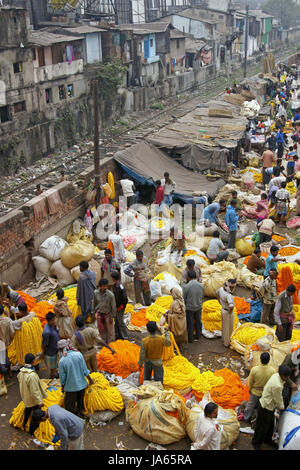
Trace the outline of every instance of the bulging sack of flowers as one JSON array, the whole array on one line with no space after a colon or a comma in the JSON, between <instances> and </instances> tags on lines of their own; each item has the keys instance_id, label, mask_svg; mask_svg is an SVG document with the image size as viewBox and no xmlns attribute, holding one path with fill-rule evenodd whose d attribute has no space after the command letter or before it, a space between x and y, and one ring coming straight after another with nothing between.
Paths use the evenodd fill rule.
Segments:
<instances>
[{"instance_id":1,"label":"bulging sack of flowers","mask_svg":"<svg viewBox=\"0 0 300 470\"><path fill-rule=\"evenodd\" d=\"M158 444L165 445L180 441L186 434L185 426L186 412L183 399L178 396L171 390L158 391L156 395L149 398L138 400L136 404L134 401L128 403L126 410L126 418L134 432L145 440Z\"/></svg>"},{"instance_id":2,"label":"bulging sack of flowers","mask_svg":"<svg viewBox=\"0 0 300 470\"><path fill-rule=\"evenodd\" d=\"M238 438L240 430L240 425L235 411L230 409L225 410L219 406L218 409L218 414L217 423L221 426L222 430L222 435L220 449L224 450L231 446L236 439ZM199 416L204 416L204 412L201 404L195 404L191 409L187 409L186 431L188 435L192 442L195 442L195 430L197 422Z\"/></svg>"},{"instance_id":3,"label":"bulging sack of flowers","mask_svg":"<svg viewBox=\"0 0 300 470\"><path fill-rule=\"evenodd\" d=\"M50 275L50 270L52 263L51 261L46 258L42 256L35 256L33 257L32 258L33 264L36 271L35 277L37 281L41 280L44 277L49 277Z\"/></svg>"},{"instance_id":4,"label":"bulging sack of flowers","mask_svg":"<svg viewBox=\"0 0 300 470\"><path fill-rule=\"evenodd\" d=\"M159 283L161 289L162 295L169 295L171 290L175 287L179 287L179 282L177 278L172 274L168 272L163 272L159 274L152 280Z\"/></svg>"},{"instance_id":5,"label":"bulging sack of flowers","mask_svg":"<svg viewBox=\"0 0 300 470\"><path fill-rule=\"evenodd\" d=\"M44 257L53 262L59 259L61 254L62 250L68 246L68 242L58 236L54 235L45 240L40 246L39 249L39 254Z\"/></svg>"},{"instance_id":6,"label":"bulging sack of flowers","mask_svg":"<svg viewBox=\"0 0 300 470\"><path fill-rule=\"evenodd\" d=\"M75 243L71 243L70 245L63 249L60 255L61 261L66 268L71 269L76 266L80 264L81 261L90 261L95 253L95 247L91 242L79 240Z\"/></svg>"},{"instance_id":7,"label":"bulging sack of flowers","mask_svg":"<svg viewBox=\"0 0 300 470\"><path fill-rule=\"evenodd\" d=\"M149 222L148 229L149 233L153 236L157 236L162 235L160 236L168 235L172 226L174 225L174 219L172 219L164 217L153 217Z\"/></svg>"},{"instance_id":8,"label":"bulging sack of flowers","mask_svg":"<svg viewBox=\"0 0 300 470\"><path fill-rule=\"evenodd\" d=\"M58 260L52 264L50 270L50 276L56 278L58 281L60 286L64 287L74 283L74 279L71 273L70 269L64 266L60 259Z\"/></svg>"},{"instance_id":9,"label":"bulging sack of flowers","mask_svg":"<svg viewBox=\"0 0 300 470\"><path fill-rule=\"evenodd\" d=\"M203 234L202 226L196 226L196 228L197 232L193 232L186 238L187 244L197 248L202 251L206 252L209 246L209 244L212 238L211 236L207 236Z\"/></svg>"},{"instance_id":10,"label":"bulging sack of flowers","mask_svg":"<svg viewBox=\"0 0 300 470\"><path fill-rule=\"evenodd\" d=\"M266 325L259 323L260 324L252 323L244 323L236 328L233 332L231 336L230 344L230 348L235 350L244 356L247 346L251 346L255 344L257 340L258 340L266 336L270 336L275 338L275 330Z\"/></svg>"},{"instance_id":11,"label":"bulging sack of flowers","mask_svg":"<svg viewBox=\"0 0 300 470\"><path fill-rule=\"evenodd\" d=\"M236 241L235 246L236 251L242 256L245 257L251 255L252 255L253 252L255 248L255 245L251 243L244 239L240 239Z\"/></svg>"},{"instance_id":12,"label":"bulging sack of flowers","mask_svg":"<svg viewBox=\"0 0 300 470\"><path fill-rule=\"evenodd\" d=\"M237 278L236 278L238 286L245 287L251 289L254 285L258 286L263 283L263 276L260 276L251 272L247 267L248 266L242 265L244 266L239 267L237 271Z\"/></svg>"},{"instance_id":13,"label":"bulging sack of flowers","mask_svg":"<svg viewBox=\"0 0 300 470\"><path fill-rule=\"evenodd\" d=\"M271 334L263 337L258 340L252 345L250 345L245 348L244 359L246 367L250 370L255 366L261 364L260 357L263 352L268 352L270 355L270 365L274 367L277 370L282 363L286 356L286 355L291 353L293 348L296 343L289 341L279 342L276 336L274 338Z\"/></svg>"},{"instance_id":14,"label":"bulging sack of flowers","mask_svg":"<svg viewBox=\"0 0 300 470\"><path fill-rule=\"evenodd\" d=\"M204 290L204 296L211 298L216 298L216 293L223 285L228 279L235 279L237 276L237 270L234 264L226 261L223 261L209 266L203 266L201 270L202 271L202 275Z\"/></svg>"}]
</instances>

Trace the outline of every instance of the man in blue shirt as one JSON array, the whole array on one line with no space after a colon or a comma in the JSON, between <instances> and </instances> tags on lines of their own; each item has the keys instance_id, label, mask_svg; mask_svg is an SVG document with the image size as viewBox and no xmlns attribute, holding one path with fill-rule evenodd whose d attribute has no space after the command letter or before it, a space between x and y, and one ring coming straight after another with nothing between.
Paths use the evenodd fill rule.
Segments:
<instances>
[{"instance_id":1,"label":"man in blue shirt","mask_svg":"<svg viewBox=\"0 0 300 470\"><path fill-rule=\"evenodd\" d=\"M204 210L203 214L203 218L207 221L211 223L218 224L218 215L220 211L220 210L224 210L226 207L226 201L222 199L218 202L215 202L211 204L208 205Z\"/></svg>"},{"instance_id":2,"label":"man in blue shirt","mask_svg":"<svg viewBox=\"0 0 300 470\"><path fill-rule=\"evenodd\" d=\"M60 340L58 343L58 348L63 351L63 355L59 362L59 376L62 387L62 392L65 393L65 409L81 417L84 417L83 413L84 407L84 396L85 390L88 384L92 385L93 381L89 374L91 373L87 368L83 355L78 351L71 347L68 340Z\"/></svg>"},{"instance_id":3,"label":"man in blue shirt","mask_svg":"<svg viewBox=\"0 0 300 470\"><path fill-rule=\"evenodd\" d=\"M278 132L276 136L276 140L278 151L277 155L277 159L279 159L281 160L283 156L284 150L284 129L285 128L281 127Z\"/></svg>"},{"instance_id":4,"label":"man in blue shirt","mask_svg":"<svg viewBox=\"0 0 300 470\"><path fill-rule=\"evenodd\" d=\"M299 121L300 121L300 109L297 109L297 111L293 118L293 120L294 122Z\"/></svg>"},{"instance_id":5,"label":"man in blue shirt","mask_svg":"<svg viewBox=\"0 0 300 470\"><path fill-rule=\"evenodd\" d=\"M266 259L266 263L265 267L264 276L265 280L269 275L269 271L277 271L277 262L280 261L287 261L283 258L278 257L279 247L273 245L270 250L270 253Z\"/></svg>"},{"instance_id":6,"label":"man in blue shirt","mask_svg":"<svg viewBox=\"0 0 300 470\"><path fill-rule=\"evenodd\" d=\"M238 223L239 217L236 212L237 202L238 201L233 199L227 209L225 217L225 222L227 226L229 231L228 248L230 249L234 249L235 247L236 234Z\"/></svg>"},{"instance_id":7,"label":"man in blue shirt","mask_svg":"<svg viewBox=\"0 0 300 470\"><path fill-rule=\"evenodd\" d=\"M58 330L56 326L56 315L52 312L48 312L46 316L47 323L43 329L42 338L42 348L45 358L45 363L50 371L50 379L57 378L57 356L58 350L57 343L59 340L59 334Z\"/></svg>"},{"instance_id":8,"label":"man in blue shirt","mask_svg":"<svg viewBox=\"0 0 300 470\"><path fill-rule=\"evenodd\" d=\"M84 450L83 441L84 420L78 417L56 404L50 406L46 411L39 410L35 410L32 415L32 420L37 424L48 419L55 429L55 435L51 442L56 442L60 439L60 450Z\"/></svg>"}]
</instances>

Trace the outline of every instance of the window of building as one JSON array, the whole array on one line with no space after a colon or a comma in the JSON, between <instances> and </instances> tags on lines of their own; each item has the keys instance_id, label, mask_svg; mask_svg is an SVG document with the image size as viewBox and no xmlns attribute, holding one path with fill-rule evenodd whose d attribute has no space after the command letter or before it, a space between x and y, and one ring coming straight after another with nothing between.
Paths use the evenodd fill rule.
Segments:
<instances>
[{"instance_id":1,"label":"window of building","mask_svg":"<svg viewBox=\"0 0 300 470\"><path fill-rule=\"evenodd\" d=\"M16 73L14 74L18 73L22 72L22 62L17 62L13 64L14 73Z\"/></svg>"},{"instance_id":2,"label":"window of building","mask_svg":"<svg viewBox=\"0 0 300 470\"><path fill-rule=\"evenodd\" d=\"M150 39L150 47L153 47L153 39Z\"/></svg>"},{"instance_id":3,"label":"window of building","mask_svg":"<svg viewBox=\"0 0 300 470\"><path fill-rule=\"evenodd\" d=\"M33 58L34 62L36 59L36 48L32 48Z\"/></svg>"},{"instance_id":4,"label":"window of building","mask_svg":"<svg viewBox=\"0 0 300 470\"><path fill-rule=\"evenodd\" d=\"M180 42L178 38L176 41L176 46L178 50L180 47Z\"/></svg>"},{"instance_id":5,"label":"window of building","mask_svg":"<svg viewBox=\"0 0 300 470\"><path fill-rule=\"evenodd\" d=\"M46 102L47 104L52 103L52 90L51 88L47 88L46 90L45 88L45 96Z\"/></svg>"},{"instance_id":6,"label":"window of building","mask_svg":"<svg viewBox=\"0 0 300 470\"><path fill-rule=\"evenodd\" d=\"M22 102L15 103L13 106L14 112L15 114L23 111L26 111L26 102L24 101L20 101Z\"/></svg>"},{"instance_id":7,"label":"window of building","mask_svg":"<svg viewBox=\"0 0 300 470\"><path fill-rule=\"evenodd\" d=\"M59 99L61 99L61 100L66 98L66 92L65 87L66 86L62 85L60 86L59 87Z\"/></svg>"},{"instance_id":8,"label":"window of building","mask_svg":"<svg viewBox=\"0 0 300 470\"><path fill-rule=\"evenodd\" d=\"M39 47L37 50L38 63L39 67L44 67L45 65L45 54L44 47Z\"/></svg>"},{"instance_id":9,"label":"window of building","mask_svg":"<svg viewBox=\"0 0 300 470\"><path fill-rule=\"evenodd\" d=\"M70 96L70 98L74 96L74 93L73 84L69 84L68 86L67 84L67 94L69 98Z\"/></svg>"},{"instance_id":10,"label":"window of building","mask_svg":"<svg viewBox=\"0 0 300 470\"><path fill-rule=\"evenodd\" d=\"M2 123L6 122L10 120L9 114L9 110L8 106L3 106L1 107L0 108L0 122Z\"/></svg>"}]
</instances>

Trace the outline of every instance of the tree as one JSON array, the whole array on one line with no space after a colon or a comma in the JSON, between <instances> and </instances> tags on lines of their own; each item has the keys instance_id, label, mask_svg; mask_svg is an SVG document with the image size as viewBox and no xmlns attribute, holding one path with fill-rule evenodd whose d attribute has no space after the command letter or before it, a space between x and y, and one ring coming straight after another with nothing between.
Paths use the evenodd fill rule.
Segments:
<instances>
[{"instance_id":1,"label":"tree","mask_svg":"<svg viewBox=\"0 0 300 470\"><path fill-rule=\"evenodd\" d=\"M300 8L298 4L297 4L295 0L266 0L262 5L262 10L272 15L280 21L281 26L285 29L289 28L295 24L300 15Z\"/></svg>"}]
</instances>

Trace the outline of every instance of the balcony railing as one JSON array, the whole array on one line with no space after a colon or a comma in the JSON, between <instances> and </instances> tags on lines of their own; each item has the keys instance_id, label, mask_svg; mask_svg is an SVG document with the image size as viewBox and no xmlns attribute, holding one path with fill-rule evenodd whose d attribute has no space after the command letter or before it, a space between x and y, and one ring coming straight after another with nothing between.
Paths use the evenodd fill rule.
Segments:
<instances>
[{"instance_id":1,"label":"balcony railing","mask_svg":"<svg viewBox=\"0 0 300 470\"><path fill-rule=\"evenodd\" d=\"M83 72L84 63L82 58L71 62L70 64L66 62L55 64L48 65L40 67L34 69L34 82L37 83L48 81L62 77L72 75Z\"/></svg>"}]
</instances>

